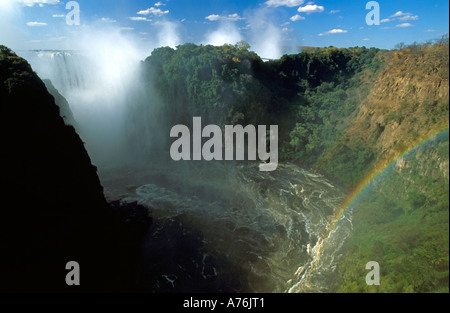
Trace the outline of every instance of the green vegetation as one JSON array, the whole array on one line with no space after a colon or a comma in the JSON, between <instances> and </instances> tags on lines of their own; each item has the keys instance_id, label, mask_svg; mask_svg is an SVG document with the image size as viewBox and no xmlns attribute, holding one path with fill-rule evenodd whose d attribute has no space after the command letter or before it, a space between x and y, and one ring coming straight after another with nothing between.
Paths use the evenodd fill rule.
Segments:
<instances>
[{"instance_id":1,"label":"green vegetation","mask_svg":"<svg viewBox=\"0 0 450 313\"><path fill-rule=\"evenodd\" d=\"M15 88L20 85L28 83L29 84L34 83L37 77L32 71L30 74L30 67L28 63L23 59L18 56L12 51L8 48L4 46L0 45L0 62L2 62L2 68L0 68L0 80L4 82L4 86L0 86L11 92Z\"/></svg>"},{"instance_id":2,"label":"green vegetation","mask_svg":"<svg viewBox=\"0 0 450 313\"><path fill-rule=\"evenodd\" d=\"M330 147L328 155L320 158L317 162L317 166L327 173L331 176L337 178L342 181L353 186L357 184L370 170L375 160L375 153L372 148L365 143L362 139L358 138L353 142L347 142L340 140L332 146ZM327 159L327 158L330 154L333 158Z\"/></svg>"},{"instance_id":3,"label":"green vegetation","mask_svg":"<svg viewBox=\"0 0 450 313\"><path fill-rule=\"evenodd\" d=\"M202 116L206 123L223 124L278 124L280 132L279 136L280 158L312 167L350 188L358 183L381 161L389 160L431 132L448 126L448 37L434 43L418 44L391 51L361 48L340 49L332 47L307 49L297 55L285 55L280 60L264 62L245 45L215 47L186 44L175 49L167 48L156 49L145 62L148 84L157 90L159 99L164 103L162 116L169 120L167 125L190 124L193 116ZM339 280L335 287L340 292L448 292L449 250L449 219L448 140L418 150L407 159L405 165L390 172L355 206L353 219L354 231L339 269ZM379 262L381 269L381 286L366 286L365 281L365 264L371 260Z\"/></svg>"},{"instance_id":4,"label":"green vegetation","mask_svg":"<svg viewBox=\"0 0 450 313\"><path fill-rule=\"evenodd\" d=\"M354 227L348 250L339 266L340 278L337 291L342 292L449 292L449 191L448 166L446 175L439 170L440 161L449 159L449 143L448 138L444 141L420 150L405 160L406 163L402 169L398 167L383 177L375 187L361 199L354 209ZM370 261L378 261L381 269L381 281L379 286L368 286L365 282L365 264Z\"/></svg>"},{"instance_id":5,"label":"green vegetation","mask_svg":"<svg viewBox=\"0 0 450 313\"><path fill-rule=\"evenodd\" d=\"M169 119L167 125L182 124L189 125L192 121L192 116L201 116L205 123L212 123L220 125L230 124L275 124L280 126L280 158L299 161L312 165L323 152L340 138L351 121L350 117L358 105L368 94L369 85L362 82L362 74L371 75L380 69L383 63L377 49L356 48L340 49L332 47L321 49L311 49L296 55L287 55L278 60L264 63L255 53L248 51L248 46L242 43L234 46L228 45L218 47L187 44L180 46L175 50L168 47L156 49L145 62L148 84L158 91L158 96L165 104L162 115Z\"/></svg>"}]
</instances>

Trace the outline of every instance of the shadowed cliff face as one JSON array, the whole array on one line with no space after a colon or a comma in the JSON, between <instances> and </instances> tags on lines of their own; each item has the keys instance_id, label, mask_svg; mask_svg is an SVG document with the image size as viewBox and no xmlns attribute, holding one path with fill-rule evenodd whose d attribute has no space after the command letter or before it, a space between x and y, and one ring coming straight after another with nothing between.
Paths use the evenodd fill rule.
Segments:
<instances>
[{"instance_id":1,"label":"shadowed cliff face","mask_svg":"<svg viewBox=\"0 0 450 313\"><path fill-rule=\"evenodd\" d=\"M44 79L43 81L49 93L54 97L56 105L58 106L60 111L60 115L64 120L67 125L75 126L76 124L73 114L67 101L59 92L54 86L51 80L47 79Z\"/></svg>"},{"instance_id":2,"label":"shadowed cliff face","mask_svg":"<svg viewBox=\"0 0 450 313\"><path fill-rule=\"evenodd\" d=\"M32 70L28 63L11 52L7 48L0 46L0 135L2 146L0 156L1 186L0 239L1 252L0 265L0 291L68 291L115 290L128 287L132 249L132 245L125 248L124 239L119 240L119 235L114 235L120 226L105 199L95 168L91 162L82 142L72 126L66 126L54 99L48 92L44 84ZM68 288L65 283L66 265L70 261L78 261L81 269L81 286Z\"/></svg>"}]
</instances>

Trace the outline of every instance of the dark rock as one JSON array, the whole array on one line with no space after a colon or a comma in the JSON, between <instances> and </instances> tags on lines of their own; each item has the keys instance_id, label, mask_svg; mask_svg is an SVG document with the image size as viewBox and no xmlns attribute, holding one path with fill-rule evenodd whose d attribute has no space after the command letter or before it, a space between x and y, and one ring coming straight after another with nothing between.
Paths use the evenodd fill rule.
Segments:
<instances>
[{"instance_id":1,"label":"dark rock","mask_svg":"<svg viewBox=\"0 0 450 313\"><path fill-rule=\"evenodd\" d=\"M61 116L67 124L76 127L76 123L72 112L69 104L65 98L59 92L54 86L51 81L52 80L44 79L43 81L49 93L54 97L56 105L59 107Z\"/></svg>"},{"instance_id":2,"label":"dark rock","mask_svg":"<svg viewBox=\"0 0 450 313\"><path fill-rule=\"evenodd\" d=\"M0 160L1 209L0 214L0 291L13 292L76 292L132 290L134 281L135 254L129 252L136 250L136 243L123 241L124 237L133 242L138 235L123 236L124 227L104 198L103 189L91 160L74 128L65 124L54 98L48 93L45 85L33 71L28 63L4 47L0 45L0 141L2 145ZM75 261L80 264L81 286L67 286L65 282L67 272L65 268L68 261Z\"/></svg>"}]
</instances>

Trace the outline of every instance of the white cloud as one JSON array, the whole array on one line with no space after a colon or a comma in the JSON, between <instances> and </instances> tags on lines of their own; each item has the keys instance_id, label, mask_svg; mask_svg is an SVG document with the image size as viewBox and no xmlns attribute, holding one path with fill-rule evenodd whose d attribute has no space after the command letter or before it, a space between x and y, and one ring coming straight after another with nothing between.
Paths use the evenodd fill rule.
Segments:
<instances>
[{"instance_id":1,"label":"white cloud","mask_svg":"<svg viewBox=\"0 0 450 313\"><path fill-rule=\"evenodd\" d=\"M368 38L364 38L363 41L370 41L370 39Z\"/></svg>"},{"instance_id":2,"label":"white cloud","mask_svg":"<svg viewBox=\"0 0 450 313\"><path fill-rule=\"evenodd\" d=\"M153 5L156 7L162 6L165 6L167 4L165 4L160 1L156 3Z\"/></svg>"},{"instance_id":3,"label":"white cloud","mask_svg":"<svg viewBox=\"0 0 450 313\"><path fill-rule=\"evenodd\" d=\"M419 19L419 16L417 15L413 15L408 13L407 15L400 17L399 18L400 21L404 21L417 20Z\"/></svg>"},{"instance_id":4,"label":"white cloud","mask_svg":"<svg viewBox=\"0 0 450 313\"><path fill-rule=\"evenodd\" d=\"M396 17L403 16L405 13L401 11L396 12L394 15L390 16L392 17Z\"/></svg>"},{"instance_id":5,"label":"white cloud","mask_svg":"<svg viewBox=\"0 0 450 313\"><path fill-rule=\"evenodd\" d=\"M300 7L298 8L298 12L303 13L308 13L306 14L315 13L320 13L324 11L326 9L322 6L321 6L314 4L307 4L306 6Z\"/></svg>"},{"instance_id":6,"label":"white cloud","mask_svg":"<svg viewBox=\"0 0 450 313\"><path fill-rule=\"evenodd\" d=\"M221 16L216 14L212 14L204 18L210 21L237 21L245 19L241 17L240 18L239 14L235 13L234 14L230 14L225 16Z\"/></svg>"},{"instance_id":7,"label":"white cloud","mask_svg":"<svg viewBox=\"0 0 450 313\"><path fill-rule=\"evenodd\" d=\"M384 23L396 21L404 22L411 21L419 20L419 16L418 15L414 15L411 13L409 13L401 11L397 11L396 13L392 15L388 18L383 19L379 22ZM399 24L394 27L382 27L382 29L390 29L398 27L411 27L415 26L409 23L402 23L400 24Z\"/></svg>"},{"instance_id":8,"label":"white cloud","mask_svg":"<svg viewBox=\"0 0 450 313\"><path fill-rule=\"evenodd\" d=\"M130 20L135 21L144 21L151 22L151 20L146 18L147 17L129 17Z\"/></svg>"},{"instance_id":9,"label":"white cloud","mask_svg":"<svg viewBox=\"0 0 450 313\"><path fill-rule=\"evenodd\" d=\"M414 27L414 25L410 23L404 23L396 25L397 28L403 28Z\"/></svg>"},{"instance_id":10,"label":"white cloud","mask_svg":"<svg viewBox=\"0 0 450 313\"><path fill-rule=\"evenodd\" d=\"M338 10L332 10L328 13L333 14L339 13L342 11Z\"/></svg>"},{"instance_id":11,"label":"white cloud","mask_svg":"<svg viewBox=\"0 0 450 313\"><path fill-rule=\"evenodd\" d=\"M53 14L52 17L55 18L63 18L66 16L63 14Z\"/></svg>"},{"instance_id":12,"label":"white cloud","mask_svg":"<svg viewBox=\"0 0 450 313\"><path fill-rule=\"evenodd\" d=\"M221 16L216 14L212 14L204 18L211 21L216 21L220 20Z\"/></svg>"},{"instance_id":13,"label":"white cloud","mask_svg":"<svg viewBox=\"0 0 450 313\"><path fill-rule=\"evenodd\" d=\"M419 16L418 15L414 15L411 13L407 13L400 11L397 12L391 16L390 15L391 20L392 18L396 18L401 21L419 20Z\"/></svg>"},{"instance_id":14,"label":"white cloud","mask_svg":"<svg viewBox=\"0 0 450 313\"><path fill-rule=\"evenodd\" d=\"M151 7L145 10L138 11L137 14L142 15L148 15L153 14L151 15L159 16L164 15L169 13L169 10L163 11L161 9L153 7Z\"/></svg>"},{"instance_id":15,"label":"white cloud","mask_svg":"<svg viewBox=\"0 0 450 313\"><path fill-rule=\"evenodd\" d=\"M349 32L347 30L337 29L332 29L332 30L322 33L321 32L318 36L330 35L335 34L341 34Z\"/></svg>"},{"instance_id":16,"label":"white cloud","mask_svg":"<svg viewBox=\"0 0 450 313\"><path fill-rule=\"evenodd\" d=\"M120 30L127 31L132 31L135 29L131 27L121 27Z\"/></svg>"},{"instance_id":17,"label":"white cloud","mask_svg":"<svg viewBox=\"0 0 450 313\"><path fill-rule=\"evenodd\" d=\"M300 15L297 14L293 16L289 19L293 22L300 20L305 20L305 17L304 17Z\"/></svg>"},{"instance_id":18,"label":"white cloud","mask_svg":"<svg viewBox=\"0 0 450 313\"><path fill-rule=\"evenodd\" d=\"M109 23L116 23L117 21L106 17L102 17L101 20L102 22Z\"/></svg>"},{"instance_id":19,"label":"white cloud","mask_svg":"<svg viewBox=\"0 0 450 313\"><path fill-rule=\"evenodd\" d=\"M245 18L240 17L239 14L235 13L233 14L231 14L226 17L226 20L233 21L242 20Z\"/></svg>"},{"instance_id":20,"label":"white cloud","mask_svg":"<svg viewBox=\"0 0 450 313\"><path fill-rule=\"evenodd\" d=\"M38 27L47 26L47 23L39 22L27 22L26 25L30 27Z\"/></svg>"},{"instance_id":21,"label":"white cloud","mask_svg":"<svg viewBox=\"0 0 450 313\"><path fill-rule=\"evenodd\" d=\"M268 0L268 1L264 3L269 7L281 7L279 6L293 7L302 5L304 2L304 0Z\"/></svg>"},{"instance_id":22,"label":"white cloud","mask_svg":"<svg viewBox=\"0 0 450 313\"><path fill-rule=\"evenodd\" d=\"M416 26L410 23L402 23L400 24L399 24L394 27L381 27L381 29L388 29L403 28L408 28Z\"/></svg>"},{"instance_id":23,"label":"white cloud","mask_svg":"<svg viewBox=\"0 0 450 313\"><path fill-rule=\"evenodd\" d=\"M32 7L35 5L44 6L44 4L49 4L54 5L60 3L60 1L58 0L17 0L17 2L21 5L25 6Z\"/></svg>"}]
</instances>

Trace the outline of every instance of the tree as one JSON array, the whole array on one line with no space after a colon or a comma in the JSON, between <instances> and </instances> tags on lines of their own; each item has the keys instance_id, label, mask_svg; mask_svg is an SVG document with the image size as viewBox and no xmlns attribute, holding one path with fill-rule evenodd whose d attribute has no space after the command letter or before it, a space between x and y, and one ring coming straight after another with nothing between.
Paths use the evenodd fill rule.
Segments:
<instances>
[{"instance_id":1,"label":"tree","mask_svg":"<svg viewBox=\"0 0 450 313\"><path fill-rule=\"evenodd\" d=\"M241 50L250 50L251 46L250 44L244 41L240 41L235 45L236 49Z\"/></svg>"}]
</instances>

